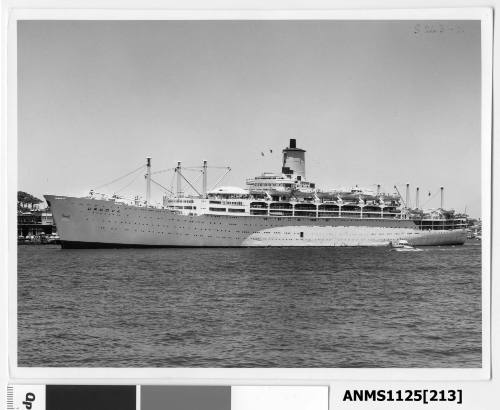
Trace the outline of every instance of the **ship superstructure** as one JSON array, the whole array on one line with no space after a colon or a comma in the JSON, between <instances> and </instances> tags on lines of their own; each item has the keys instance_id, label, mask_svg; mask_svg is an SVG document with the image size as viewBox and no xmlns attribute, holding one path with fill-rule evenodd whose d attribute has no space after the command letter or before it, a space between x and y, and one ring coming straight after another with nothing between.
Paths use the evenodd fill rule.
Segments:
<instances>
[{"instance_id":1,"label":"ship superstructure","mask_svg":"<svg viewBox=\"0 0 500 410\"><path fill-rule=\"evenodd\" d=\"M135 200L132 204L124 202L117 197L100 197L93 192L87 197L82 198L45 195L51 207L63 247L174 246L348 246L383 246L396 241L405 240L411 245L432 245L463 244L466 238L467 218L442 209L426 212L418 208L418 188L415 208L409 208L409 185L405 202L397 190L392 194L383 193L378 185L375 192L359 189L322 191L306 179L305 150L296 147L296 139L291 139L289 146L284 149L281 173L265 173L247 180L246 188L222 186L207 190L207 161L202 166L203 185L200 191L184 176L180 161L175 169L177 180L177 192L164 196L162 205L152 205L150 201L151 179L151 159L147 160L146 181L146 201ZM186 195L181 187L184 182L195 191L195 195Z\"/></svg>"}]
</instances>

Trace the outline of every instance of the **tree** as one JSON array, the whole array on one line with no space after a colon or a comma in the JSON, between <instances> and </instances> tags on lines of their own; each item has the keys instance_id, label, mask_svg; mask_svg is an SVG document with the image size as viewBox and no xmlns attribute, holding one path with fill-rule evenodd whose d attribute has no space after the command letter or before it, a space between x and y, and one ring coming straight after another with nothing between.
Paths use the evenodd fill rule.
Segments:
<instances>
[{"instance_id":1,"label":"tree","mask_svg":"<svg viewBox=\"0 0 500 410\"><path fill-rule=\"evenodd\" d=\"M29 204L31 209L32 209L34 205L44 202L42 200L30 194L23 191L18 191L17 196L18 205L18 209L27 209Z\"/></svg>"}]
</instances>

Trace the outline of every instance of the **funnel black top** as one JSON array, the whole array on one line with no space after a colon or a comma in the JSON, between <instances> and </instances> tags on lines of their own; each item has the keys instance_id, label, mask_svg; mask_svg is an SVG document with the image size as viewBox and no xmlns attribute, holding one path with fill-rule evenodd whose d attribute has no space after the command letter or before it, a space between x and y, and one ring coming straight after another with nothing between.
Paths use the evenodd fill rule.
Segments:
<instances>
[{"instance_id":1,"label":"funnel black top","mask_svg":"<svg viewBox=\"0 0 500 410\"><path fill-rule=\"evenodd\" d=\"M283 152L289 152L293 151L296 152L300 151L301 152L305 152L305 150L298 148L297 149L296 139L290 139L289 144L289 146L283 149Z\"/></svg>"}]
</instances>

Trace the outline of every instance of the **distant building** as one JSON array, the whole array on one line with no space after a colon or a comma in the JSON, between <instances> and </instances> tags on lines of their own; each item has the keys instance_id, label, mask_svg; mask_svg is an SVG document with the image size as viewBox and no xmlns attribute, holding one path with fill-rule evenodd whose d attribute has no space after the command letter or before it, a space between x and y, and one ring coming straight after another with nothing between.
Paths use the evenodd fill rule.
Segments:
<instances>
[{"instance_id":1,"label":"distant building","mask_svg":"<svg viewBox=\"0 0 500 410\"><path fill-rule=\"evenodd\" d=\"M468 237L471 238L481 238L482 234L482 222L481 218L477 219L470 218L468 222Z\"/></svg>"},{"instance_id":2,"label":"distant building","mask_svg":"<svg viewBox=\"0 0 500 410\"><path fill-rule=\"evenodd\" d=\"M46 210L42 210L41 213L41 224L44 225L54 225L54 222L53 217L51 212Z\"/></svg>"},{"instance_id":3,"label":"distant building","mask_svg":"<svg viewBox=\"0 0 500 410\"><path fill-rule=\"evenodd\" d=\"M25 211L18 211L18 237L23 236L23 237L32 236L49 235L56 232L56 229L50 209L47 208L42 210Z\"/></svg>"}]
</instances>

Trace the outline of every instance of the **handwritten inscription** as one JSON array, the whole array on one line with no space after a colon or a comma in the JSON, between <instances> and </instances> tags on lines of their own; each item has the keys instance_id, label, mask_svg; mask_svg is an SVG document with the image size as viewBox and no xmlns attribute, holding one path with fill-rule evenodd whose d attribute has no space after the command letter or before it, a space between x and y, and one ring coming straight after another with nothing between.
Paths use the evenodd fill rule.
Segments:
<instances>
[{"instance_id":1,"label":"handwritten inscription","mask_svg":"<svg viewBox=\"0 0 500 410\"><path fill-rule=\"evenodd\" d=\"M464 29L462 25L458 24L448 23L416 23L413 29L414 34L418 35L433 34L456 33L463 33Z\"/></svg>"}]
</instances>

